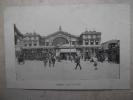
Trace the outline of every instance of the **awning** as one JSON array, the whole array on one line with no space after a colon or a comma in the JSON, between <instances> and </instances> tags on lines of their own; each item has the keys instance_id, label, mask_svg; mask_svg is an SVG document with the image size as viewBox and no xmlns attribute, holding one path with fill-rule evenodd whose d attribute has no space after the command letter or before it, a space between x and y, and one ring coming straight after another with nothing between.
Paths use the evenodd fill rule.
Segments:
<instances>
[{"instance_id":1,"label":"awning","mask_svg":"<svg viewBox=\"0 0 133 100\"><path fill-rule=\"evenodd\" d=\"M42 48L47 49L54 48L54 46L36 46L32 47L22 47L22 49L37 49Z\"/></svg>"},{"instance_id":2,"label":"awning","mask_svg":"<svg viewBox=\"0 0 133 100\"><path fill-rule=\"evenodd\" d=\"M66 53L70 52L70 49L60 49L61 54L62 53ZM76 49L71 49L71 52L76 52Z\"/></svg>"}]
</instances>

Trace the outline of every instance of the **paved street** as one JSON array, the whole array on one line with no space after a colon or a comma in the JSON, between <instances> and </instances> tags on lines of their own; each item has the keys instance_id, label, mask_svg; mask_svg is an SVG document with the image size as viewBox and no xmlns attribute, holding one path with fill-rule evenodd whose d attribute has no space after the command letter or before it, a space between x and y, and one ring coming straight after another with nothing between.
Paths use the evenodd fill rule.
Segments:
<instances>
[{"instance_id":1,"label":"paved street","mask_svg":"<svg viewBox=\"0 0 133 100\"><path fill-rule=\"evenodd\" d=\"M18 65L16 61L17 80L80 80L97 79L118 79L119 77L119 64L112 63L108 63L106 60L104 63L98 62L98 70L94 70L94 66L93 65L94 63L89 62L91 61L85 61L81 60L82 71L79 67L76 69L74 69L76 65L76 63L68 61L62 60L64 61L58 62L56 60L55 65L55 67L51 66L52 67L47 66L49 65L48 63L45 69L43 61L25 61L25 64Z\"/></svg>"}]
</instances>

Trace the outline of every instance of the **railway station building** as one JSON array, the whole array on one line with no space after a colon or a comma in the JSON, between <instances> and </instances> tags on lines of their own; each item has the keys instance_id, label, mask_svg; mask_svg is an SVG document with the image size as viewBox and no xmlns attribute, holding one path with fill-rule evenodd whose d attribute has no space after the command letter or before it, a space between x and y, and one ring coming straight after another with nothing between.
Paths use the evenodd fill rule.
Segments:
<instances>
[{"instance_id":1,"label":"railway station building","mask_svg":"<svg viewBox=\"0 0 133 100\"><path fill-rule=\"evenodd\" d=\"M23 34L23 38L21 42L21 50L22 50L24 54L26 59L34 59L39 58L43 54L52 53L53 55L62 57L63 60L66 55L71 55L73 56L78 55L82 57L83 59L87 56L90 57L94 55L95 55L96 49L100 47L101 47L101 32L91 31L87 31L87 29L78 36L64 31L62 30L61 26L60 26L58 31L53 33L46 36L42 36L37 33L34 31L33 33L29 33Z\"/></svg>"}]
</instances>

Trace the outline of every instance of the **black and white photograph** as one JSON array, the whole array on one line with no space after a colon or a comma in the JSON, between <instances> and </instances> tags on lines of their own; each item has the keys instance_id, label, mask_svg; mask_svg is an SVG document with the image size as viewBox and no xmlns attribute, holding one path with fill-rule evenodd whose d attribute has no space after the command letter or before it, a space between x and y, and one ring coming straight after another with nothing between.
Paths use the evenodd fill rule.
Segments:
<instances>
[{"instance_id":1,"label":"black and white photograph","mask_svg":"<svg viewBox=\"0 0 133 100\"><path fill-rule=\"evenodd\" d=\"M65 87L63 81L70 81L70 84L66 83L69 85L74 86L78 83L71 84L71 81L89 81L93 80L98 82L94 83L95 84L102 80L109 82L109 80L118 80L122 79L124 75L127 80L128 80L130 72L130 56L129 52L130 48L130 19L129 6L124 4L114 5L94 4L96 5L51 5L36 7L13 7L6 9L4 14L5 22L5 34L6 32L5 40L9 41L11 39L10 44L6 45L6 52L7 54L12 52L12 56L6 55L7 62L10 62L9 58L14 60L12 62L14 66L14 80L19 82L23 82L30 81L31 83L35 81L37 82L42 81L57 81L55 82L62 81L55 85L61 85ZM128 73L126 74L120 70L124 70ZM12 67L7 67L8 71ZM96 86L95 89L101 88ZM83 85L80 82L79 85ZM111 88L110 86L105 88ZM10 75L6 77L11 77Z\"/></svg>"}]
</instances>

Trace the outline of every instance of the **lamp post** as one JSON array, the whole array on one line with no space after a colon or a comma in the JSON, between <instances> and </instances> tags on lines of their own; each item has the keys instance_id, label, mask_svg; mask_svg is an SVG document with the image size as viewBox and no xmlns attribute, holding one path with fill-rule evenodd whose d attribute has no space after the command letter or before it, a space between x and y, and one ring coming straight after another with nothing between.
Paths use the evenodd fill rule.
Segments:
<instances>
[{"instance_id":1,"label":"lamp post","mask_svg":"<svg viewBox=\"0 0 133 100\"><path fill-rule=\"evenodd\" d=\"M77 44L75 44L74 47L75 47L74 51L77 52L76 50L77 48Z\"/></svg>"},{"instance_id":2,"label":"lamp post","mask_svg":"<svg viewBox=\"0 0 133 100\"><path fill-rule=\"evenodd\" d=\"M70 37L70 59L71 57L71 35Z\"/></svg>"}]
</instances>

